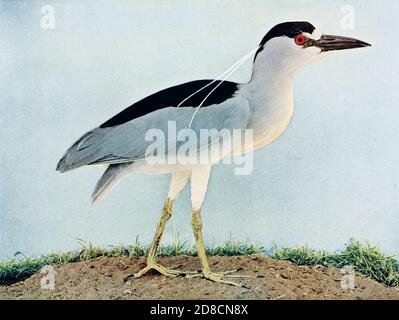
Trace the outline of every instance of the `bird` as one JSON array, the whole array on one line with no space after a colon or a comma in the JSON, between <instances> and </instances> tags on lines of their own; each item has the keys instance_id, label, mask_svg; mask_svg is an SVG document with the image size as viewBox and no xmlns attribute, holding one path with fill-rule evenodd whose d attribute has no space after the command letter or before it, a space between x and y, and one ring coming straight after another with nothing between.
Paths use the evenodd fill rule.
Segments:
<instances>
[{"instance_id":1,"label":"bird","mask_svg":"<svg viewBox=\"0 0 399 320\"><path fill-rule=\"evenodd\" d=\"M228 271L224 272L215 272L211 270L207 259L202 230L201 209L206 194L212 166L228 155L252 152L270 144L279 138L288 127L294 110L293 88L294 84L293 76L299 69L336 51L372 46L368 43L353 38L323 34L312 23L305 21L293 21L278 24L271 28L262 39L260 43L250 54L254 55L251 77L248 82L240 83L229 81L224 78L197 80L173 86L150 95L136 102L97 127L83 134L65 153L57 164L56 171L64 172L84 166L99 165L107 166L105 171L97 183L91 198L93 203L99 202L122 180L128 176L138 172L150 175L170 175L170 183L168 192L155 233L147 253L146 266L139 272L129 275L134 278L140 278L152 269L165 276L174 277L181 275L188 277L199 277L223 284L238 286L243 285L232 280L241 276ZM192 227L201 267L200 271L182 271L169 268L158 263L156 257L165 227L172 214L173 203L188 183L191 187ZM171 123L175 125L175 131L190 130L196 135L203 129L214 129L215 134L209 139L197 145L195 156L215 145L219 145L225 141L220 131L247 130L252 131L252 144L244 150L241 142L232 145L226 152L207 162L176 162L176 151L184 142L171 138L172 134L168 130ZM154 129L164 134L159 136L158 140L168 146L151 153L147 150L154 140L147 139L148 132ZM165 156L167 161L148 161L158 156ZM230 70L230 75L242 61Z\"/></svg>"}]
</instances>

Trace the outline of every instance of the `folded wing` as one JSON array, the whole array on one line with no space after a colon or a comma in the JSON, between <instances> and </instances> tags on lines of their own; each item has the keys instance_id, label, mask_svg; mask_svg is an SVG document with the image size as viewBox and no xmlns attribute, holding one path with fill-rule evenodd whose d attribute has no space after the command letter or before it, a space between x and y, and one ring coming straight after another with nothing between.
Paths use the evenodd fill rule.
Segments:
<instances>
[{"instance_id":1,"label":"folded wing","mask_svg":"<svg viewBox=\"0 0 399 320\"><path fill-rule=\"evenodd\" d=\"M68 149L57 165L57 170L63 172L71 170L85 165L127 163L146 157L146 150L153 141L149 137L149 130L154 129L164 133L163 140L170 141L168 126L175 126L177 131L188 127L196 108L218 83L210 80L200 80L167 89L159 92L140 101L126 109L98 127L86 133ZM206 100L196 114L191 127L198 136L201 129L245 129L249 116L249 108L248 103L245 99L235 96L238 88L237 84L230 82L223 82ZM208 84L208 87L185 101L180 107L176 108L182 101ZM172 150L173 146L168 145L167 150Z\"/></svg>"}]
</instances>

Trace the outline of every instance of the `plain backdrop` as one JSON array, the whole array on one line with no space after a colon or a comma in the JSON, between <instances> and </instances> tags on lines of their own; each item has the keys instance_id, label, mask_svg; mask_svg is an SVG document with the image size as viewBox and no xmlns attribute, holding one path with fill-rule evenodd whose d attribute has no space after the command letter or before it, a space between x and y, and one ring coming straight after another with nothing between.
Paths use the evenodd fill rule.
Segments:
<instances>
[{"instance_id":1,"label":"plain backdrop","mask_svg":"<svg viewBox=\"0 0 399 320\"><path fill-rule=\"evenodd\" d=\"M137 175L128 178L97 206L90 206L90 195L103 170L100 166L84 168L64 174L55 171L56 163L68 147L83 134L139 99L155 91L190 80L216 77L258 44L266 32L278 22L307 19L325 33L352 36L371 43L371 48L338 52L298 72L295 77L295 113L290 126L281 139L270 146L255 153L253 174L246 176L236 176L232 165L219 165L214 168L203 210L205 242L218 244L229 238L251 241L262 246L307 244L312 247L333 250L341 249L351 237L380 244L383 250L390 253L399 253L399 212L398 208L399 156L398 150L399 132L398 92L399 75L397 23L399 16L399 2L394 0L342 1L202 1L47 1L0 1L0 134L1 138L0 197L0 258L10 258L17 250L31 256L80 247L76 239L83 239L102 246L132 244L138 234L144 244L151 240L168 188L168 176L156 177ZM189 193L186 189L175 204L175 211L165 235L165 242L170 242L177 233L182 240L192 243ZM43 30L41 7L50 4L55 10L55 30ZM355 24L353 29L341 28L342 6L350 4L354 9ZM240 82L248 81L251 71L251 59L229 79Z\"/></svg>"}]
</instances>

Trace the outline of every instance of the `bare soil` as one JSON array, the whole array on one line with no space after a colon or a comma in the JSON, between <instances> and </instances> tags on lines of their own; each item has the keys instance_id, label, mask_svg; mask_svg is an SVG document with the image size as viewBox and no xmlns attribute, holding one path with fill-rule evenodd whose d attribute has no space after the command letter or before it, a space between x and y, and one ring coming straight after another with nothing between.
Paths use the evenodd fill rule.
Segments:
<instances>
[{"instance_id":1,"label":"bare soil","mask_svg":"<svg viewBox=\"0 0 399 320\"><path fill-rule=\"evenodd\" d=\"M331 267L305 267L297 266L289 262L276 260L260 255L234 257L209 257L210 264L214 272L240 268L237 274L242 274L255 276L254 278L238 280L246 287L235 287L216 283L200 278L189 279L184 277L168 278L156 273L150 273L138 279L123 280L130 272L136 272L145 266L145 257L116 257L112 258L102 257L88 261L54 266L56 273L54 290L45 290L40 287L40 281L43 275L38 273L24 281L8 286L0 286L0 299L283 299L399 299L399 288L390 288L357 273L355 277L355 288L351 290L343 290L340 284L342 275L339 269ZM197 258L184 256L177 257L159 257L158 262L166 266L184 270L198 270L200 266Z\"/></svg>"}]
</instances>

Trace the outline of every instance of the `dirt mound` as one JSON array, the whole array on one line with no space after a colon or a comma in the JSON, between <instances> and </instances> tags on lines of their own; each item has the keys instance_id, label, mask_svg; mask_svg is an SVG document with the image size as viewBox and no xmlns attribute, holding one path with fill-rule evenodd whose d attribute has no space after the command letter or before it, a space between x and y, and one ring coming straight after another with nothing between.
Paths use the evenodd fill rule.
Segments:
<instances>
[{"instance_id":1,"label":"dirt mound","mask_svg":"<svg viewBox=\"0 0 399 320\"><path fill-rule=\"evenodd\" d=\"M39 273L22 282L7 286L0 287L0 299L7 299L399 299L399 288L390 288L359 274L355 275L355 288L351 290L345 290L341 288L342 275L339 269L322 267L300 267L289 262L276 260L260 255L234 257L209 257L210 265L214 271L222 271L239 268L243 268L238 274L252 275L257 277L240 280L247 288L217 284L204 279L196 278L190 279L182 277L169 278L156 274L148 274L141 278L122 281L130 272L136 272L145 266L145 258L110 257L102 257L90 261L54 266L56 272L54 290L46 290L39 287L43 275ZM183 270L199 270L198 258L183 256L178 257L161 257L157 259L161 264Z\"/></svg>"}]
</instances>

